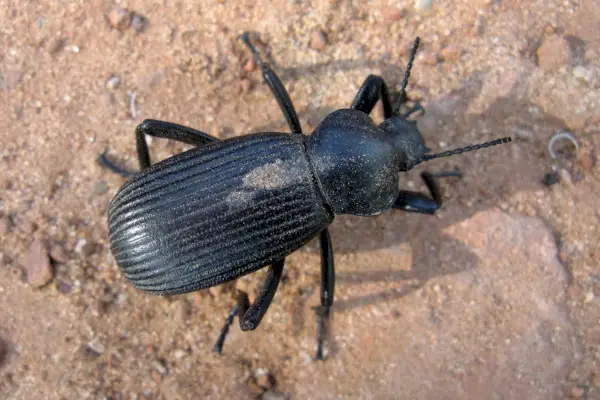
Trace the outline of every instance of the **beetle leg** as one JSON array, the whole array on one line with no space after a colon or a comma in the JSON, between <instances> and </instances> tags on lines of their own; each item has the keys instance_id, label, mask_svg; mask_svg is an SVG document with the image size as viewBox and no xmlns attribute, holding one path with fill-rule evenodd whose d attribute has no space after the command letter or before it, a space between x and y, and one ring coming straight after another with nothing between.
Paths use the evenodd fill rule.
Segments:
<instances>
[{"instance_id":1,"label":"beetle leg","mask_svg":"<svg viewBox=\"0 0 600 400\"><path fill-rule=\"evenodd\" d=\"M108 169L112 172L127 178L131 177L135 173L130 171L129 171L118 166L111 161L106 157L107 151L106 149L95 161L102 167Z\"/></svg>"},{"instance_id":2,"label":"beetle leg","mask_svg":"<svg viewBox=\"0 0 600 400\"><path fill-rule=\"evenodd\" d=\"M301 126L296 111L287 91L279 78L269 65L263 61L258 51L251 42L248 32L244 32L240 37L243 42L251 51L256 62L261 69L265 83L267 84L276 99L281 110L292 132L298 134L302 134Z\"/></svg>"},{"instance_id":3,"label":"beetle leg","mask_svg":"<svg viewBox=\"0 0 600 400\"><path fill-rule=\"evenodd\" d=\"M384 115L385 119L390 118L393 114L393 109L391 100L387 86L385 82L381 76L373 75L369 75L364 82L352 103L351 108L370 114L380 98L382 100L384 111Z\"/></svg>"},{"instance_id":4,"label":"beetle leg","mask_svg":"<svg viewBox=\"0 0 600 400\"><path fill-rule=\"evenodd\" d=\"M417 101L418 102L415 102L413 106L401 115L402 118L406 119L415 113L421 111L421 115L425 114L425 110L421 103Z\"/></svg>"},{"instance_id":5,"label":"beetle leg","mask_svg":"<svg viewBox=\"0 0 600 400\"><path fill-rule=\"evenodd\" d=\"M136 144L139 163L142 170L148 168L151 164L150 157L145 135L169 139L196 146L201 146L218 140L219 139L205 133L185 126L163 121L146 119L136 127Z\"/></svg>"},{"instance_id":6,"label":"beetle leg","mask_svg":"<svg viewBox=\"0 0 600 400\"><path fill-rule=\"evenodd\" d=\"M326 229L320 233L321 257L321 306L316 308L317 318L317 341L316 360L323 360L322 350L325 331L325 323L329 316L329 312L334 300L335 276L333 250L330 236L328 230Z\"/></svg>"},{"instance_id":7,"label":"beetle leg","mask_svg":"<svg viewBox=\"0 0 600 400\"><path fill-rule=\"evenodd\" d=\"M267 276L259 294L251 306L249 300L247 293L241 291L239 292L236 305L230 311L216 343L214 347L215 352L222 353L222 348L230 327L236 314L238 314L241 331L253 330L257 328L268 309L276 292L278 285L280 281L284 265L284 260L280 260L269 267L267 272Z\"/></svg>"},{"instance_id":8,"label":"beetle leg","mask_svg":"<svg viewBox=\"0 0 600 400\"><path fill-rule=\"evenodd\" d=\"M428 196L419 192L409 191L400 191L399 195L395 202L393 208L415 213L434 214L441 207L443 202L440 188L436 181L436 178L451 177L462 177L460 170L456 169L455 171L441 172L436 174L425 171L421 175L430 193L431 197Z\"/></svg>"}]
</instances>

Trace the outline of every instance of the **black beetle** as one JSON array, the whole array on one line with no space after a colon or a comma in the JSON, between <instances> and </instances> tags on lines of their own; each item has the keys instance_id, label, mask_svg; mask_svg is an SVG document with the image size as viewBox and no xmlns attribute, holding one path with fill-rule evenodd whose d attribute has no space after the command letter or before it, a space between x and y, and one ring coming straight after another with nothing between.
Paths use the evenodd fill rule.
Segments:
<instances>
[{"instance_id":1,"label":"black beetle","mask_svg":"<svg viewBox=\"0 0 600 400\"><path fill-rule=\"evenodd\" d=\"M220 141L205 133L164 121L146 120L136 128L137 153L142 172L133 175L118 192L110 204L108 214L110 249L123 273L138 289L157 294L180 294L214 286L235 279L269 265L267 277L255 302L251 305L246 293L240 291L236 304L229 314L215 347L219 354L233 318L238 314L242 331L256 329L272 301L282 275L284 258L320 234L322 258L321 306L317 308L318 322L317 359L322 359L323 327L333 302L334 288L333 250L327 228L338 214L372 216L393 208L432 215L443 204L436 177L460 176L460 171L434 174L427 172L421 174L432 197L416 192L399 190L398 173L409 170L421 162L511 141L507 138L436 154L429 154L415 121L406 118L422 109L418 103L403 113L399 110L406 100L405 90L419 42L416 37L398 98L393 102L383 78L372 75L367 78L349 109L335 111L325 118L310 136L303 135L297 115L287 92L277 75L263 60L246 34L240 37L253 54L293 133L257 133ZM198 147L151 166L145 135L168 138ZM377 126L368 115L380 99L383 104L385 121ZM130 175L112 164L102 155L98 161L122 175Z\"/></svg>"}]
</instances>

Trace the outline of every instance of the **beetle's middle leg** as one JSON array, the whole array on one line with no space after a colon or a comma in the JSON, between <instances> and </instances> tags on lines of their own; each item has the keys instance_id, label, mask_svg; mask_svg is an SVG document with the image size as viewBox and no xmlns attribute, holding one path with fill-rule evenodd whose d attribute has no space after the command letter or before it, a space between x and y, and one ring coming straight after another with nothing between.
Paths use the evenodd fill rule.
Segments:
<instances>
[{"instance_id":1,"label":"beetle's middle leg","mask_svg":"<svg viewBox=\"0 0 600 400\"><path fill-rule=\"evenodd\" d=\"M151 165L151 163L148 147L145 135L169 139L180 142L193 145L199 147L218 140L217 138L203 132L184 126L168 122L156 120L151 120L147 119L137 126L136 131L136 145L139 163L142 171Z\"/></svg>"},{"instance_id":2,"label":"beetle's middle leg","mask_svg":"<svg viewBox=\"0 0 600 400\"><path fill-rule=\"evenodd\" d=\"M220 354L225 340L236 314L239 316L240 329L243 331L253 330L257 328L269 307L275 294L281 278L284 265L284 260L280 260L271 265L267 272L267 276L259 294L252 305L250 305L247 293L239 291L236 304L230 311L216 343L214 347L214 351Z\"/></svg>"},{"instance_id":3,"label":"beetle's middle leg","mask_svg":"<svg viewBox=\"0 0 600 400\"><path fill-rule=\"evenodd\" d=\"M434 214L443 204L441 190L435 178L452 177L462 177L462 173L458 170L437 173L423 172L421 176L425 183L430 193L431 197L419 192L409 191L400 191L399 195L393 207L393 208L415 213Z\"/></svg>"}]
</instances>

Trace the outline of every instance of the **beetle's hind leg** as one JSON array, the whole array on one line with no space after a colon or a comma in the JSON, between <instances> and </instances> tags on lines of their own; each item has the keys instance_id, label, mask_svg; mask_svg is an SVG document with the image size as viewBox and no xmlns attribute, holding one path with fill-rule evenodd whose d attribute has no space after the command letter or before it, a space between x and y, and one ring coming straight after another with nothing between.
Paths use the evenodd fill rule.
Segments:
<instances>
[{"instance_id":1,"label":"beetle's hind leg","mask_svg":"<svg viewBox=\"0 0 600 400\"><path fill-rule=\"evenodd\" d=\"M151 164L148 147L145 135L168 139L196 146L201 146L219 140L216 138L203 132L184 126L168 122L148 119L143 121L136 129L136 147L141 171L148 168Z\"/></svg>"},{"instance_id":2,"label":"beetle's hind leg","mask_svg":"<svg viewBox=\"0 0 600 400\"><path fill-rule=\"evenodd\" d=\"M163 121L146 119L137 127L135 132L136 136L136 146L139 164L142 171L151 165L148 146L146 140L145 135L169 139L180 142L197 146L201 146L219 139L205 133L185 126ZM125 177L130 177L133 173L119 167L110 161L106 156L105 152L98 157L97 161L100 166Z\"/></svg>"},{"instance_id":3,"label":"beetle's hind leg","mask_svg":"<svg viewBox=\"0 0 600 400\"><path fill-rule=\"evenodd\" d=\"M298 134L302 133L299 120L293 104L288 93L280 79L267 63L263 61L261 55L251 42L248 32L245 32L239 37L251 51L256 62L261 69L265 83L267 84L276 99L281 110L292 132Z\"/></svg>"},{"instance_id":4,"label":"beetle's hind leg","mask_svg":"<svg viewBox=\"0 0 600 400\"><path fill-rule=\"evenodd\" d=\"M434 214L443 204L441 190L435 178L454 177L462 177L462 173L458 168L454 171L448 171L436 173L432 173L425 171L421 175L430 193L431 197L419 192L409 191L400 191L399 195L395 202L393 208L415 213Z\"/></svg>"},{"instance_id":5,"label":"beetle's hind leg","mask_svg":"<svg viewBox=\"0 0 600 400\"><path fill-rule=\"evenodd\" d=\"M243 331L253 330L257 328L269 307L275 294L281 278L285 260L281 260L268 267L267 276L259 294L251 306L249 300L247 293L239 291L236 304L231 310L227 317L213 350L221 355L224 342L235 317L236 313L239 317L240 329Z\"/></svg>"},{"instance_id":6,"label":"beetle's hind leg","mask_svg":"<svg viewBox=\"0 0 600 400\"><path fill-rule=\"evenodd\" d=\"M107 151L106 149L96 160L96 161L101 167L109 170L114 173L122 176L126 178L131 177L134 173L118 166L111 161L106 157Z\"/></svg>"},{"instance_id":7,"label":"beetle's hind leg","mask_svg":"<svg viewBox=\"0 0 600 400\"><path fill-rule=\"evenodd\" d=\"M330 309L333 304L335 284L335 276L333 250L329 233L327 228L320 233L321 259L321 306L316 308L317 318L317 339L316 360L323 360L323 343L325 335L325 324L329 317Z\"/></svg>"}]
</instances>

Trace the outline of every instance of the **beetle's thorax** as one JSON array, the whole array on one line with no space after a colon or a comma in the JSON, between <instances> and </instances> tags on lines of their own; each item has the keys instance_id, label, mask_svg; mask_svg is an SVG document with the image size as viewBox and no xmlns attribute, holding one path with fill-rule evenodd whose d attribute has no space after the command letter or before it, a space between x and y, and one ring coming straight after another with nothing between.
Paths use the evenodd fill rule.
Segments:
<instances>
[{"instance_id":1,"label":"beetle's thorax","mask_svg":"<svg viewBox=\"0 0 600 400\"><path fill-rule=\"evenodd\" d=\"M333 212L337 214L375 215L391 208L397 198L399 190L398 179L398 172L413 164L418 154L418 149L422 141L415 126L411 123L399 117L393 118L378 126L363 112L350 109L343 109L335 112L326 117L311 135L306 138L306 149L322 191Z\"/></svg>"}]
</instances>

